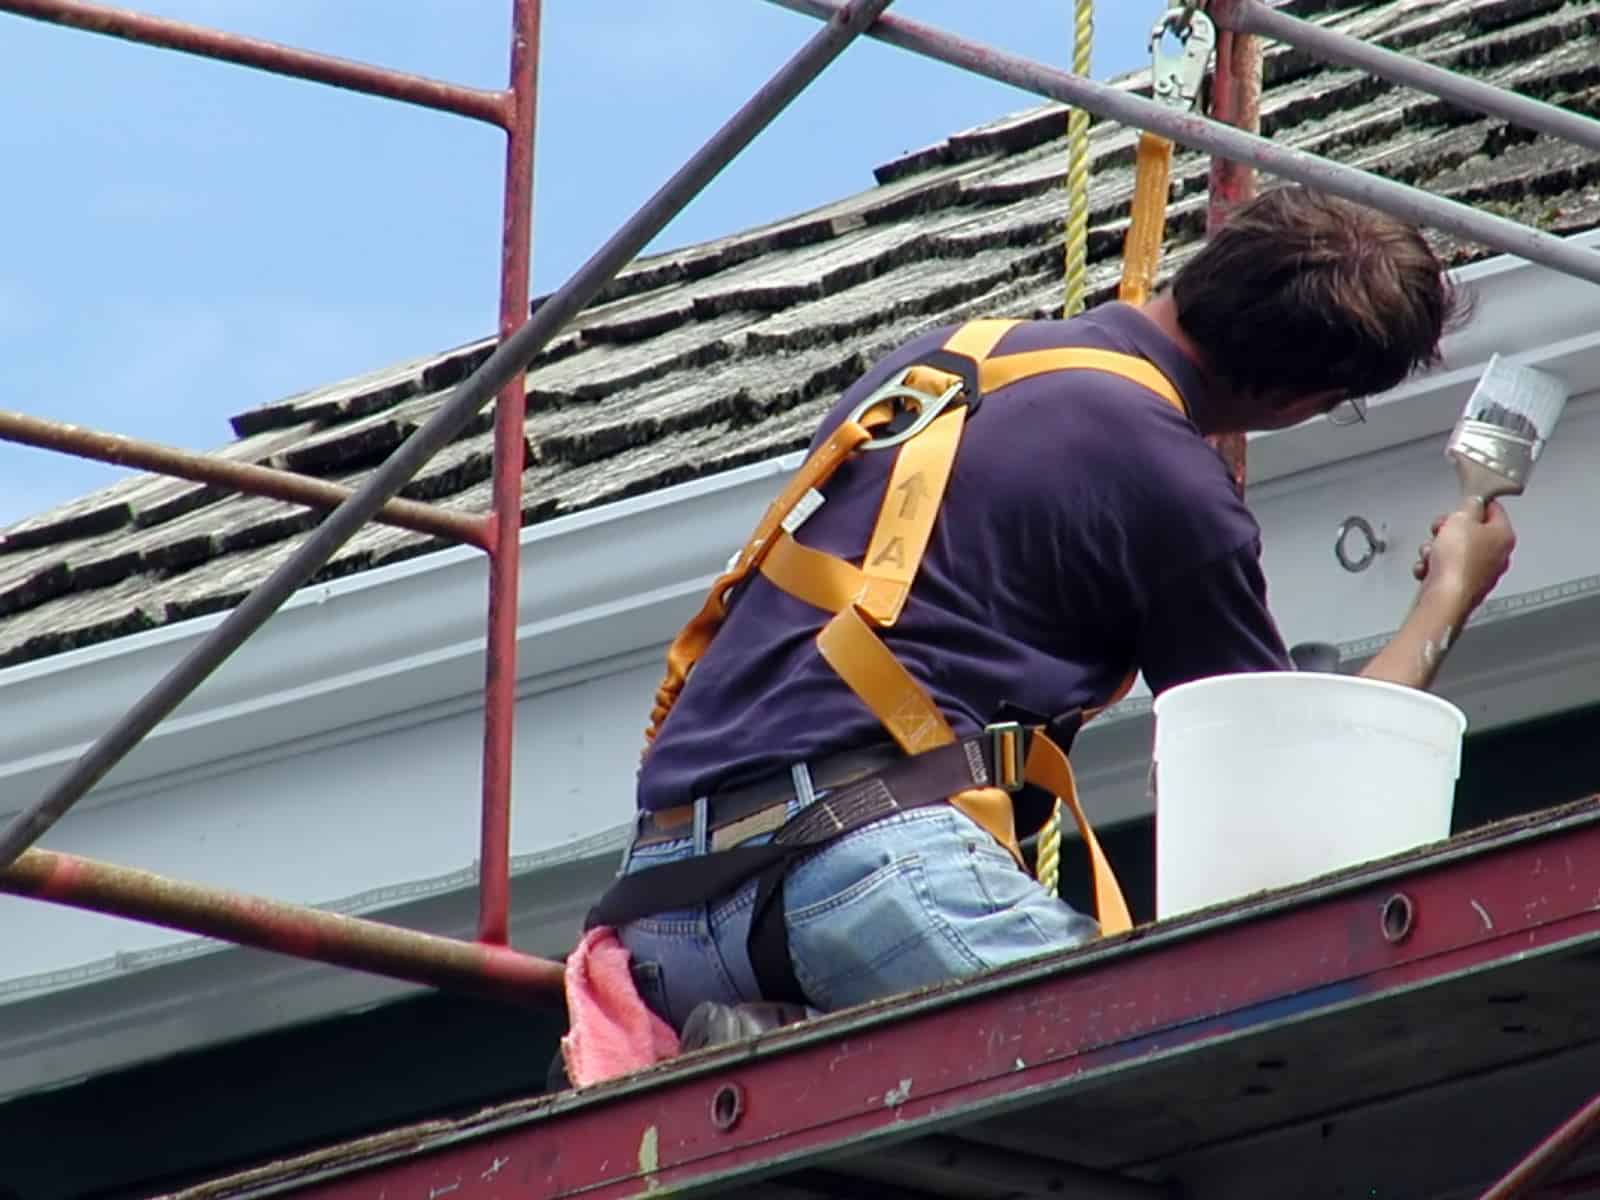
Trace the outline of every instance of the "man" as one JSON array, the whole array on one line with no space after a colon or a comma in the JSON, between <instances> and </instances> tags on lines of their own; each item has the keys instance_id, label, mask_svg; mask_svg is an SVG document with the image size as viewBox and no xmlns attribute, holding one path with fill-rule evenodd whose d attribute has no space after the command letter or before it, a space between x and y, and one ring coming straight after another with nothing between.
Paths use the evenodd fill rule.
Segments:
<instances>
[{"instance_id":1,"label":"man","mask_svg":"<svg viewBox=\"0 0 1600 1200\"><path fill-rule=\"evenodd\" d=\"M1361 399L1394 386L1418 366L1433 363L1455 302L1439 262L1414 229L1371 210L1288 187L1247 205L1144 307L1109 304L1073 320L1024 322L1006 331L991 354L1015 354L1072 345L1114 351L1154 367L1170 389L1101 371L1055 371L997 388L968 419L934 529L903 613L879 636L961 737L980 732L1004 707L1046 715L1105 704L1134 665L1153 691L1218 673L1292 668L1267 608L1257 527L1204 435L1283 428L1320 415L1362 417ZM740 882L707 902L626 922L620 930L646 1003L680 1030L698 1004L700 1025L717 1006L781 998L826 1011L1082 943L1097 925L1034 883L1003 844L956 806L930 803L871 822L810 851L785 870L780 893L791 973L803 996L763 996L749 950L757 883ZM827 614L752 575L661 728L639 772L640 829L624 861L624 875L711 852L729 825L730 797L756 790L793 816L827 789L897 757L881 723L817 651L816 634ZM1506 569L1515 539L1503 509L1442 517L1414 569L1422 587L1398 635L1366 668L1367 676L1425 689L1468 616ZM857 453L834 476L796 541L860 564L889 484L893 455ZM951 329L928 332L880 363L846 393L817 436L821 440L882 383L943 345Z\"/></svg>"}]
</instances>

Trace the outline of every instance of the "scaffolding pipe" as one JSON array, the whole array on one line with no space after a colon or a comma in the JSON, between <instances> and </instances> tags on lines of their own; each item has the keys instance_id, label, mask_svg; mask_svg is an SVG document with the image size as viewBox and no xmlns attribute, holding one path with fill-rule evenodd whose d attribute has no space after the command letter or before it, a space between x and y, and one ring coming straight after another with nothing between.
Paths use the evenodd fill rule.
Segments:
<instances>
[{"instance_id":1,"label":"scaffolding pipe","mask_svg":"<svg viewBox=\"0 0 1600 1200\"><path fill-rule=\"evenodd\" d=\"M563 965L502 947L466 942L200 884L170 879L147 871L49 851L29 850L0 873L0 892L139 921L248 946L425 985L468 992L525 1007L561 1004Z\"/></svg>"},{"instance_id":2,"label":"scaffolding pipe","mask_svg":"<svg viewBox=\"0 0 1600 1200\"><path fill-rule=\"evenodd\" d=\"M1503 119L1516 125L1556 137L1600 152L1600 122L1577 112L1532 98L1366 42L1271 8L1255 0L1213 0L1209 13L1218 26L1238 33L1262 35L1311 52L1318 58L1363 70L1401 85L1424 91L1458 106Z\"/></svg>"},{"instance_id":3,"label":"scaffolding pipe","mask_svg":"<svg viewBox=\"0 0 1600 1200\"><path fill-rule=\"evenodd\" d=\"M1211 119L1252 134L1259 134L1263 60L1260 40L1252 35L1225 30L1218 35L1212 92ZM1207 234L1214 234L1234 211L1257 194L1257 173L1248 165L1214 155L1209 166L1208 189ZM1216 435L1209 439L1225 460L1237 493L1244 497L1247 480L1248 437L1243 431ZM1214 0L1211 15L1232 10L1231 0Z\"/></svg>"},{"instance_id":4,"label":"scaffolding pipe","mask_svg":"<svg viewBox=\"0 0 1600 1200\"><path fill-rule=\"evenodd\" d=\"M472 88L144 13L74 0L0 0L0 10L36 20L222 61L455 114L506 128L511 106L509 94Z\"/></svg>"},{"instance_id":5,"label":"scaffolding pipe","mask_svg":"<svg viewBox=\"0 0 1600 1200\"><path fill-rule=\"evenodd\" d=\"M1186 147L1222 156L1389 213L1416 224L1430 226L1593 283L1600 283L1600 254L1532 228L1408 186L1269 141L1194 114L1177 111L1116 88L962 38L910 19L885 15L868 32L868 36L1011 86L1085 109L1126 126L1156 132ZM840 11L838 0L767 0L773 4L820 19L830 19Z\"/></svg>"},{"instance_id":6,"label":"scaffolding pipe","mask_svg":"<svg viewBox=\"0 0 1600 1200\"><path fill-rule=\"evenodd\" d=\"M478 939L491 944L507 944L509 933L510 826L517 667L517 629L522 493L526 423L526 375L518 370L496 396L491 510L486 525L490 548L482 753ZM531 264L533 165L541 0L513 0L509 92L514 98L512 119L508 125L504 187L499 332L503 343L528 319Z\"/></svg>"},{"instance_id":7,"label":"scaffolding pipe","mask_svg":"<svg viewBox=\"0 0 1600 1200\"><path fill-rule=\"evenodd\" d=\"M318 509L333 510L353 494L348 488L293 472L186 451L156 443L0 410L0 439L127 467L135 468ZM411 500L393 499L378 510L374 519L391 525L486 549L488 542L484 520L477 515L453 512Z\"/></svg>"},{"instance_id":8,"label":"scaffolding pipe","mask_svg":"<svg viewBox=\"0 0 1600 1200\"><path fill-rule=\"evenodd\" d=\"M1480 1200L1511 1200L1531 1194L1531 1190L1550 1179L1553 1174L1567 1164L1590 1139L1600 1134L1600 1095L1596 1095L1532 1151L1496 1184L1483 1194Z\"/></svg>"},{"instance_id":9,"label":"scaffolding pipe","mask_svg":"<svg viewBox=\"0 0 1600 1200\"><path fill-rule=\"evenodd\" d=\"M99 739L95 741L52 788L0 833L0 868L14 861L196 688L294 593L515 375L525 370L536 354L814 78L889 5L890 0L855 0L831 7L826 25L792 58L613 235L511 338L505 340L475 372L458 385L431 418L400 446L368 480Z\"/></svg>"}]
</instances>

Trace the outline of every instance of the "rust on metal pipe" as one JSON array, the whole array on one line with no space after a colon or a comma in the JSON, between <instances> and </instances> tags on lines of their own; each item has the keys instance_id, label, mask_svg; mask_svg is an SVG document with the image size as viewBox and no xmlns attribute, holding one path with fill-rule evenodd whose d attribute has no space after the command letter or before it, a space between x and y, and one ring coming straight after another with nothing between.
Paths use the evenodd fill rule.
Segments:
<instances>
[{"instance_id":1,"label":"rust on metal pipe","mask_svg":"<svg viewBox=\"0 0 1600 1200\"><path fill-rule=\"evenodd\" d=\"M442 405L274 571L263 580L108 730L94 741L45 793L0 830L0 867L11 862L47 832L67 811L284 604L349 538L518 373L525 372L537 353L763 129L858 36L876 20L891 0L853 0L831 11L824 26L747 101L623 226L541 305L537 313L452 391Z\"/></svg>"},{"instance_id":2,"label":"rust on metal pipe","mask_svg":"<svg viewBox=\"0 0 1600 1200\"><path fill-rule=\"evenodd\" d=\"M1253 134L1259 134L1262 81L1262 52L1259 37L1227 29L1239 0L1213 0L1209 11L1219 26L1211 103L1212 119ZM1208 232L1213 232L1233 210L1256 195L1256 171L1251 165L1213 154L1209 179Z\"/></svg>"},{"instance_id":3,"label":"rust on metal pipe","mask_svg":"<svg viewBox=\"0 0 1600 1200\"><path fill-rule=\"evenodd\" d=\"M1270 7L1257 0L1234 1L1213 7L1212 16L1238 32L1262 35L1311 52L1316 58L1355 68L1405 86L1421 90L1469 110L1477 111L1600 152L1600 122L1583 113L1539 100L1382 47Z\"/></svg>"},{"instance_id":4,"label":"rust on metal pipe","mask_svg":"<svg viewBox=\"0 0 1600 1200\"><path fill-rule=\"evenodd\" d=\"M487 641L486 649L478 940L503 945L508 935L512 752L514 739L522 485L526 415L525 374L517 371L497 395L494 432ZM541 0L514 0L510 60L510 93L514 99L507 129L499 329L502 343L528 320L531 264L533 166Z\"/></svg>"},{"instance_id":5,"label":"rust on metal pipe","mask_svg":"<svg viewBox=\"0 0 1600 1200\"><path fill-rule=\"evenodd\" d=\"M1219 24L1212 94L1211 118L1252 134L1259 134L1263 59L1259 37L1225 28L1239 0L1213 0L1211 15ZM1208 235L1221 226L1232 212L1257 194L1257 172L1246 163L1214 155L1210 164L1207 222ZM1210 440L1226 460L1237 491L1243 497L1247 484L1247 439L1244 433L1214 435Z\"/></svg>"},{"instance_id":6,"label":"rust on metal pipe","mask_svg":"<svg viewBox=\"0 0 1600 1200\"><path fill-rule=\"evenodd\" d=\"M139 12L75 0L0 0L0 11L107 36L205 57L447 112L506 127L510 102L508 94L468 87Z\"/></svg>"},{"instance_id":7,"label":"rust on metal pipe","mask_svg":"<svg viewBox=\"0 0 1600 1200\"><path fill-rule=\"evenodd\" d=\"M0 410L0 439L113 464L148 471L324 510L335 509L353 493L334 483L295 473L183 450L156 443ZM488 545L485 521L477 515L452 512L415 501L396 499L388 501L374 518L388 524L482 548Z\"/></svg>"},{"instance_id":8,"label":"rust on metal pipe","mask_svg":"<svg viewBox=\"0 0 1600 1200\"><path fill-rule=\"evenodd\" d=\"M1600 1134L1600 1095L1596 1095L1531 1152L1498 1182L1482 1195L1481 1200L1510 1200L1529 1195L1571 1160L1585 1144Z\"/></svg>"},{"instance_id":9,"label":"rust on metal pipe","mask_svg":"<svg viewBox=\"0 0 1600 1200\"><path fill-rule=\"evenodd\" d=\"M527 1007L542 1007L562 1003L563 965L500 946L487 946L170 878L146 871L66 854L35 849L27 851L0 873L0 891L147 923L410 982L471 993Z\"/></svg>"},{"instance_id":10,"label":"rust on metal pipe","mask_svg":"<svg viewBox=\"0 0 1600 1200\"><path fill-rule=\"evenodd\" d=\"M1448 231L1482 245L1600 285L1600 253L1557 236L1388 178L1276 143L1195 114L1179 112L1132 93L948 33L909 18L884 15L870 27L867 36L1027 91L1069 104L1079 104L1093 114L1134 128L1151 130L1183 146L1222 155L1422 225ZM837 0L768 0L778 6L828 21L847 10Z\"/></svg>"}]
</instances>

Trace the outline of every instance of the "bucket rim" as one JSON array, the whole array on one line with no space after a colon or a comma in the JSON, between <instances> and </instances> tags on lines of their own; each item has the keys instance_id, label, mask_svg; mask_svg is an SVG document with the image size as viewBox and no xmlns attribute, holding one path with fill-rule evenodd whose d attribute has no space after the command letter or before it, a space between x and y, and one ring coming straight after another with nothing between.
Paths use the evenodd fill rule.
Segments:
<instances>
[{"instance_id":1,"label":"bucket rim","mask_svg":"<svg viewBox=\"0 0 1600 1200\"><path fill-rule=\"evenodd\" d=\"M1465 734L1469 722L1465 712L1453 702L1431 692L1401 684L1357 676L1322 672L1286 671L1237 672L1209 676L1169 687L1154 698L1152 708L1158 722L1164 706L1170 706L1172 699L1182 700L1207 690L1220 690L1246 682L1257 687L1303 687L1313 683L1324 688L1331 686L1353 690L1362 689L1375 693L1384 692L1433 709L1441 715L1450 714L1455 718L1459 733Z\"/></svg>"}]
</instances>

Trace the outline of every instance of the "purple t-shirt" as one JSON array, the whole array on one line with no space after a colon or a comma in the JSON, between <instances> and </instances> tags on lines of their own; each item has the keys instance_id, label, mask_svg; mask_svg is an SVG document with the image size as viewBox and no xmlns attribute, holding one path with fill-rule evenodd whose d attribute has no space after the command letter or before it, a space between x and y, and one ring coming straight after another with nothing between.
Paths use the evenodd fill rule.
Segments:
<instances>
[{"instance_id":1,"label":"purple t-shirt","mask_svg":"<svg viewBox=\"0 0 1600 1200\"><path fill-rule=\"evenodd\" d=\"M1223 461L1187 418L1156 393L1113 374L1078 370L1033 377L989 393L965 428L945 499L912 592L898 623L880 634L962 736L979 731L1005 701L1046 716L1103 703L1135 665L1153 691L1217 673L1290 668L1288 656L1266 606L1257 523L1236 495ZM828 615L753 575L690 679L640 770L638 802L648 810L674 806L804 760L890 740L881 725L820 657L813 640ZM1177 387L1191 413L1205 404L1203 377L1183 352L1137 309L1116 302L1072 320L1025 322L1004 335L994 355L1065 346L1099 347L1145 357ZM860 564L887 486L893 452L852 457L824 489L826 501L797 532L800 542ZM852 386L824 422L819 438L890 375L946 342L954 326L928 332L887 357Z\"/></svg>"}]
</instances>

